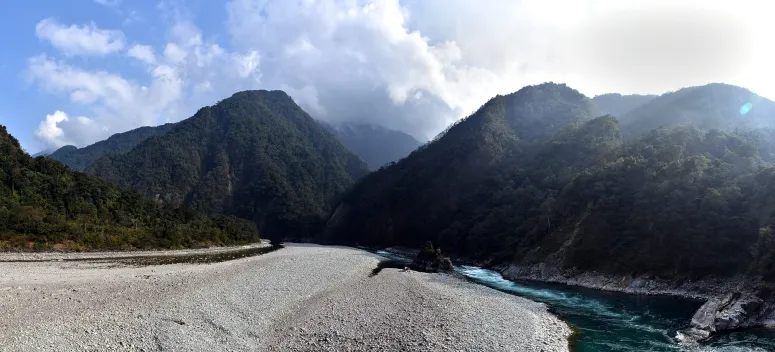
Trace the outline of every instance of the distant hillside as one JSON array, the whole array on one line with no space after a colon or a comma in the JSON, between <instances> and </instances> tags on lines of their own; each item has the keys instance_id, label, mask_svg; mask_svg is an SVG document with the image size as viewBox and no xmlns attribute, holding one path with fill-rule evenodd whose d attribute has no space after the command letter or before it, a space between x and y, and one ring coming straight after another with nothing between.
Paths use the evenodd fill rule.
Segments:
<instances>
[{"instance_id":1,"label":"distant hillside","mask_svg":"<svg viewBox=\"0 0 775 352\"><path fill-rule=\"evenodd\" d=\"M200 109L193 117L178 123L166 134L145 140L127 153L110 155L98 160L86 169L86 173L104 178L118 185L130 187L161 203L176 207L186 205L207 214L229 214L254 221L265 236L302 238L309 236L320 228L335 196L341 193L367 172L366 166L358 157L343 146L334 135L321 126L292 101L288 95L280 91L248 91L237 93L213 106Z\"/></svg>"},{"instance_id":2,"label":"distant hillside","mask_svg":"<svg viewBox=\"0 0 775 352\"><path fill-rule=\"evenodd\" d=\"M629 112L639 107L657 97L656 95L623 95L616 93L610 93L596 96L591 100L599 107L602 114L608 114L616 117L620 117Z\"/></svg>"},{"instance_id":3,"label":"distant hillside","mask_svg":"<svg viewBox=\"0 0 775 352\"><path fill-rule=\"evenodd\" d=\"M62 163L46 158L32 158L22 151L17 140L7 133L5 126L0 126L0 250L16 249L39 250L62 249L71 250L98 249L175 248L246 243L258 240L256 228L252 223L234 218L222 216L207 218L185 209L171 210L162 209L136 192L118 188L102 180L70 171Z\"/></svg>"},{"instance_id":4,"label":"distant hillside","mask_svg":"<svg viewBox=\"0 0 775 352\"><path fill-rule=\"evenodd\" d=\"M367 164L370 169L375 170L388 163L396 161L408 155L423 144L410 135L399 131L392 130L379 126L367 124L356 124L352 123L332 124L320 121L323 126L336 135L343 144L362 159Z\"/></svg>"},{"instance_id":5,"label":"distant hillside","mask_svg":"<svg viewBox=\"0 0 775 352\"><path fill-rule=\"evenodd\" d=\"M140 143L151 137L166 134L175 124L166 124L153 127L142 127L122 133L116 134L103 141L98 142L86 147L80 149L74 146L69 145L61 148L50 154L49 157L59 161L76 171L83 171L96 160L108 154L124 153L130 150Z\"/></svg>"},{"instance_id":6,"label":"distant hillside","mask_svg":"<svg viewBox=\"0 0 775 352\"><path fill-rule=\"evenodd\" d=\"M612 116L595 117L589 99L564 85L545 84L524 88L510 95L495 97L473 114L400 162L367 175L343 196L319 240L379 247L401 245L418 247L429 240L448 253L500 268L513 264L537 277L554 274L572 276L592 272L624 277L643 275L681 282L702 278L742 276L748 277L754 290L760 280L775 284L775 203L774 130L727 131L681 126L652 130L630 141L623 141L618 121ZM694 102L702 104L678 104L666 109L637 109L643 121L666 121L681 116L691 116L690 122L719 121L701 117L709 111L724 112L723 105L738 109L726 116L739 118L743 89L726 86L712 86L708 89L684 89L669 102ZM668 106L655 103L672 95L666 95L646 104L653 107ZM767 103L757 102L753 106L767 113Z\"/></svg>"},{"instance_id":7,"label":"distant hillside","mask_svg":"<svg viewBox=\"0 0 775 352\"><path fill-rule=\"evenodd\" d=\"M725 131L732 131L736 129L775 127L775 102L761 97L744 88L723 84L710 84L703 86L684 88L674 92L664 94L629 112L620 117L623 131L627 136L635 136L643 134L660 127L692 126L704 130L719 129Z\"/></svg>"},{"instance_id":8,"label":"distant hillside","mask_svg":"<svg viewBox=\"0 0 775 352\"><path fill-rule=\"evenodd\" d=\"M48 148L50 149L45 149L38 152L32 155L33 158L40 156L46 156L51 154L56 150L54 149Z\"/></svg>"}]
</instances>

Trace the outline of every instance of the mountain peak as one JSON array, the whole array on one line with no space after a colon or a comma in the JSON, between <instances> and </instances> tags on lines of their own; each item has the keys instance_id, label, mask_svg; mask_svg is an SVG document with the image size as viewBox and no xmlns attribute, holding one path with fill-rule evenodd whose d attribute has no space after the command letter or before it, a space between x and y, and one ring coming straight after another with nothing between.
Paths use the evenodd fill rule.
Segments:
<instances>
[{"instance_id":1,"label":"mountain peak","mask_svg":"<svg viewBox=\"0 0 775 352\"><path fill-rule=\"evenodd\" d=\"M585 95L564 83L546 82L539 84L526 86L515 92L505 95L505 97L522 98L532 97L534 98L549 94L567 99L588 99Z\"/></svg>"},{"instance_id":2,"label":"mountain peak","mask_svg":"<svg viewBox=\"0 0 775 352\"><path fill-rule=\"evenodd\" d=\"M281 90L245 90L233 94L230 98L260 98L265 99L267 98L293 101L291 97L285 92Z\"/></svg>"},{"instance_id":3,"label":"mountain peak","mask_svg":"<svg viewBox=\"0 0 775 352\"><path fill-rule=\"evenodd\" d=\"M229 214L254 221L262 232L272 236L303 238L314 232L328 212L329 202L367 172L365 164L293 102L285 92L260 90L239 92L213 106L201 110L192 117L178 123L166 134L147 139L125 154L105 156L87 168L85 173L102 177L116 184L130 187L160 202L175 207L185 204L205 214Z\"/></svg>"}]
</instances>

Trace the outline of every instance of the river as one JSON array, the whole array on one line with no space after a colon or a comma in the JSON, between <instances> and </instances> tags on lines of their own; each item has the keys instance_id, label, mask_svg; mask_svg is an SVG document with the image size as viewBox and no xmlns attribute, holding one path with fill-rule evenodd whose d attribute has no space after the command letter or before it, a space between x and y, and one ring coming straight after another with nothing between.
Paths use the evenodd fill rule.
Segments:
<instances>
[{"instance_id":1,"label":"river","mask_svg":"<svg viewBox=\"0 0 775 352\"><path fill-rule=\"evenodd\" d=\"M638 295L581 288L573 286L526 281L517 282L506 280L497 272L472 266L456 265L455 270L472 281L501 291L545 303L550 307L550 311L573 326L577 332L572 339L571 344L574 352L643 351L705 351L712 352L775 351L775 332L762 330L749 330L720 335L715 337L709 342L698 345L679 345L674 338L676 330L686 327L694 312L703 302L675 297ZM377 254L393 259L409 259L379 250Z\"/></svg>"}]
</instances>

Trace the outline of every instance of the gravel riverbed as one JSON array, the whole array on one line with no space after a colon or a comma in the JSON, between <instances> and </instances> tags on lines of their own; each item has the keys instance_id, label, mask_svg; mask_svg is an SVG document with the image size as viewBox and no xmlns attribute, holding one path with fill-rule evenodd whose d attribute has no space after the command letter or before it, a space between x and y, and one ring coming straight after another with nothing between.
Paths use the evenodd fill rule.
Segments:
<instances>
[{"instance_id":1,"label":"gravel riverbed","mask_svg":"<svg viewBox=\"0 0 775 352\"><path fill-rule=\"evenodd\" d=\"M568 326L548 312L544 305L445 275L386 269L375 276L370 276L380 257L358 249L307 245L291 245L278 251L258 256L211 264L175 264L137 267L103 261L81 261L3 262L0 254L0 342L2 351L547 351L567 351ZM15 254L17 260L25 260L25 254Z\"/></svg>"}]
</instances>

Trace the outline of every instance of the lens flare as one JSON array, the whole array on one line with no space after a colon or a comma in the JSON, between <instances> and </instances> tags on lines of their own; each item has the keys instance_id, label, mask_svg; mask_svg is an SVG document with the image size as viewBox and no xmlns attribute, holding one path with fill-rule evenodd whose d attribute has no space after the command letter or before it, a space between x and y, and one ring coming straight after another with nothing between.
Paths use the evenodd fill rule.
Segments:
<instances>
[{"instance_id":1,"label":"lens flare","mask_svg":"<svg viewBox=\"0 0 775 352\"><path fill-rule=\"evenodd\" d=\"M745 104L740 108L739 112L741 116L744 116L749 113L753 106L752 103L749 102Z\"/></svg>"}]
</instances>

